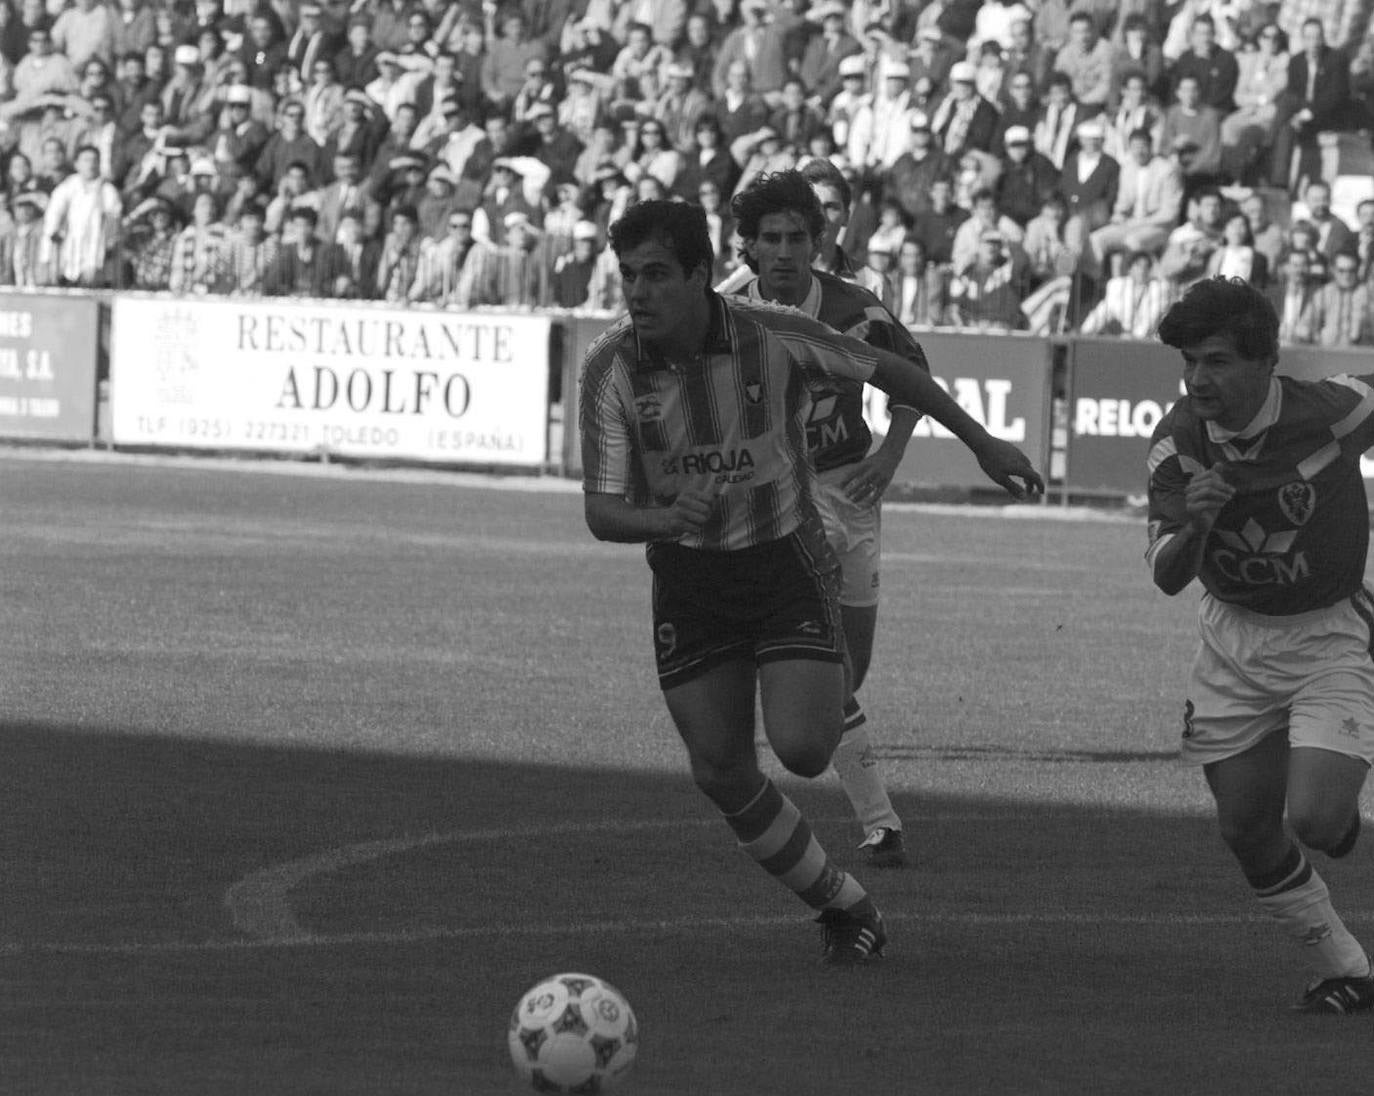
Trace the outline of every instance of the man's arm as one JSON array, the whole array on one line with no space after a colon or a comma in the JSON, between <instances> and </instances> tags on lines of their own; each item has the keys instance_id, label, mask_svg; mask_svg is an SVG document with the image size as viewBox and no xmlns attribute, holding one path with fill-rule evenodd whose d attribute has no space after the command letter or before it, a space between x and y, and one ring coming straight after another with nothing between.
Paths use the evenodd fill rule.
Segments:
<instances>
[{"instance_id":1,"label":"man's arm","mask_svg":"<svg viewBox=\"0 0 1374 1096\"><path fill-rule=\"evenodd\" d=\"M716 492L703 489L688 489L679 494L669 507L639 507L622 496L608 493L587 493L584 499L584 516L589 529L598 540L625 543L639 543L649 541L671 541L700 531L710 516L715 504Z\"/></svg>"}]
</instances>

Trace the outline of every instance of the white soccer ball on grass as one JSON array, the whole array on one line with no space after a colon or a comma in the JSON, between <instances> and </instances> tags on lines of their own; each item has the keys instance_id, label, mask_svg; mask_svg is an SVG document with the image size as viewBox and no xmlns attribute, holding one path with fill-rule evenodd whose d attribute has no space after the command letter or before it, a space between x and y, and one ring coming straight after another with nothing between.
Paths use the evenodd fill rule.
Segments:
<instances>
[{"instance_id":1,"label":"white soccer ball on grass","mask_svg":"<svg viewBox=\"0 0 1374 1096\"><path fill-rule=\"evenodd\" d=\"M634 1063L638 1044L638 1023L626 999L617 989L598 977L577 973L562 973L543 980L524 994L514 1009L508 1031L508 1047L517 1072L539 1092L589 1094L610 1091Z\"/></svg>"}]
</instances>

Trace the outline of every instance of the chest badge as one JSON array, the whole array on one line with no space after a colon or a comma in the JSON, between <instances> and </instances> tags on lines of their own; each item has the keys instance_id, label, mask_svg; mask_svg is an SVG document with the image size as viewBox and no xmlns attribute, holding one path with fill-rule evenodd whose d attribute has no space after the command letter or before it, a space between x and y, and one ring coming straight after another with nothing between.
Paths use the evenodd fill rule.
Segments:
<instances>
[{"instance_id":1,"label":"chest badge","mask_svg":"<svg viewBox=\"0 0 1374 1096\"><path fill-rule=\"evenodd\" d=\"M760 403L762 399L762 385L758 382L749 382L744 385L747 402L752 405L756 405Z\"/></svg>"},{"instance_id":2,"label":"chest badge","mask_svg":"<svg viewBox=\"0 0 1374 1096\"><path fill-rule=\"evenodd\" d=\"M663 409L660 397L656 394L650 394L634 398L634 405L637 417L640 422L649 422L658 421L663 418Z\"/></svg>"},{"instance_id":3,"label":"chest badge","mask_svg":"<svg viewBox=\"0 0 1374 1096\"><path fill-rule=\"evenodd\" d=\"M1302 526L1309 520L1315 507L1316 495L1315 489L1310 483L1303 481L1293 481L1278 489L1278 504L1285 517L1295 526Z\"/></svg>"}]
</instances>

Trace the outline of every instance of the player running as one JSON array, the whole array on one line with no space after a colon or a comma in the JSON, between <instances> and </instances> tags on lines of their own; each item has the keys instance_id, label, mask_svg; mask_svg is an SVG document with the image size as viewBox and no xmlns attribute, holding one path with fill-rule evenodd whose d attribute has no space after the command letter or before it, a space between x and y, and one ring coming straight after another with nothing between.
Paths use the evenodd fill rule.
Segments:
<instances>
[{"instance_id":1,"label":"player running","mask_svg":"<svg viewBox=\"0 0 1374 1096\"><path fill-rule=\"evenodd\" d=\"M694 781L723 814L744 850L820 915L826 964L861 964L880 954L888 938L878 909L858 881L832 864L796 807L760 770L754 739L755 695L761 698L765 735L785 769L814 777L826 771L843 724L844 642L836 598L836 568L812 500L814 475L805 450L806 375L820 370L871 383L941 422L969 446L990 478L1018 497L1044 490L1040 476L1017 448L993 438L924 373L905 359L843 336L795 310L718 295L710 287L713 252L703 210L684 203L651 200L633 206L610 230L630 312L588 347L583 376L579 416L587 525L599 540L646 543L653 584L654 649L665 702L687 749Z\"/></svg>"},{"instance_id":2,"label":"player running","mask_svg":"<svg viewBox=\"0 0 1374 1096\"><path fill-rule=\"evenodd\" d=\"M1265 297L1245 281L1219 278L1199 282L1167 312L1158 329L1163 342L1182 351L1185 392L1155 430L1149 455L1149 563L1159 589L1173 596L1198 577L1204 589L1199 615L1201 640L1190 675L1181 750L1186 761L1201 765L1214 798L1222 834L1261 905L1304 948L1314 967L1314 979L1294 1008L1309 1013L1347 1013L1374 1008L1374 975L1365 951L1333 909L1326 886L1301 846L1338 858L1351 852L1360 829L1358 798L1374 753L1374 661L1370 660L1374 605L1363 584L1370 520L1358 459L1374 440L1374 376L1306 382L1276 375L1279 320Z\"/></svg>"},{"instance_id":3,"label":"player running","mask_svg":"<svg viewBox=\"0 0 1374 1096\"><path fill-rule=\"evenodd\" d=\"M832 761L865 835L859 847L873 867L896 867L906 863L902 823L893 806L873 751L864 713L856 697L871 664L879 600L880 502L896 471L920 415L913 407L890 403L891 425L881 445L870 455L872 435L863 415L863 384L821 374L812 380L812 410L807 423L807 445L817 476L815 500L829 545L841 564L840 610L851 667L850 694L845 703L845 727ZM924 352L896 317L868 290L813 268L828 229L819 191L832 189L829 184L815 185L800 171L786 171L759 177L732 200L732 211L744 246L746 267L757 275L738 291L755 300L773 301L795 307L836 330L903 357L929 374Z\"/></svg>"}]
</instances>

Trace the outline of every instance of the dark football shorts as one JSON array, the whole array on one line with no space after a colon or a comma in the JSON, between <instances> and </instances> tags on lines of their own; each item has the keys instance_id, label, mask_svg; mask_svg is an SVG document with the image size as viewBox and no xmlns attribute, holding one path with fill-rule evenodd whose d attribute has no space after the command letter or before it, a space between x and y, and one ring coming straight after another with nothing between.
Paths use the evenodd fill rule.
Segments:
<instances>
[{"instance_id":1,"label":"dark football shorts","mask_svg":"<svg viewBox=\"0 0 1374 1096\"><path fill-rule=\"evenodd\" d=\"M840 621L838 564L818 531L809 527L786 537L744 549L729 551L705 551L668 543L651 544L646 555L653 573L653 613L655 652L661 689L667 690L685 683L732 659L752 659L756 664L798 658L843 663L846 654Z\"/></svg>"}]
</instances>

